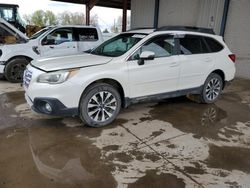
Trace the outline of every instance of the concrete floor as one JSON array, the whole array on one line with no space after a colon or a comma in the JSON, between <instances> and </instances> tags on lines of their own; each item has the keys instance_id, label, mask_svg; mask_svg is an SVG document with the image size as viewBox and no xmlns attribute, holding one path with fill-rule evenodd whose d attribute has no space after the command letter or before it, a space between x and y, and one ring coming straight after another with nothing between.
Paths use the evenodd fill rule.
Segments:
<instances>
[{"instance_id":1,"label":"concrete floor","mask_svg":"<svg viewBox=\"0 0 250 188\"><path fill-rule=\"evenodd\" d=\"M155 103L135 105L122 111L118 119L111 125L104 128L89 128L82 125L78 118L61 118L49 117L35 114L28 109L24 99L22 89L16 84L10 84L4 81L0 81L0 180L0 188L40 188L49 187L71 188L84 187L95 188L128 187L162 187L166 188L193 187L249 187L250 183L250 80L237 79L233 84L225 90L223 95L217 103L212 105L197 104L185 98L178 98Z\"/></svg>"}]
</instances>

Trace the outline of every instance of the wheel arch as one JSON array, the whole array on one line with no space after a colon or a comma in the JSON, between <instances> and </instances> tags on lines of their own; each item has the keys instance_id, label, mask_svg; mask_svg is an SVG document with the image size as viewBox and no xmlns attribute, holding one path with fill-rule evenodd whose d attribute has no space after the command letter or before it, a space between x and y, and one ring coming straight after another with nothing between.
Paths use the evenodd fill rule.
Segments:
<instances>
[{"instance_id":1,"label":"wheel arch","mask_svg":"<svg viewBox=\"0 0 250 188\"><path fill-rule=\"evenodd\" d=\"M124 89L119 81L116 80L111 78L102 78L100 79L99 79L95 81L94 81L87 85L83 91L81 96L81 98L85 91L86 92L93 84L100 83L105 83L110 85L116 88L120 95L121 96L122 108L126 107L126 102ZM79 102L80 104L80 99Z\"/></svg>"},{"instance_id":2,"label":"wheel arch","mask_svg":"<svg viewBox=\"0 0 250 188\"><path fill-rule=\"evenodd\" d=\"M217 69L213 71L209 74L213 73L217 74L222 78L223 84L223 90L225 86L225 74L221 69Z\"/></svg>"},{"instance_id":3,"label":"wheel arch","mask_svg":"<svg viewBox=\"0 0 250 188\"><path fill-rule=\"evenodd\" d=\"M15 56L14 56L9 59L8 59L6 64L7 64L14 59L20 58L24 58L29 61L29 62L33 60L34 59L30 57L25 55L17 55Z\"/></svg>"}]
</instances>

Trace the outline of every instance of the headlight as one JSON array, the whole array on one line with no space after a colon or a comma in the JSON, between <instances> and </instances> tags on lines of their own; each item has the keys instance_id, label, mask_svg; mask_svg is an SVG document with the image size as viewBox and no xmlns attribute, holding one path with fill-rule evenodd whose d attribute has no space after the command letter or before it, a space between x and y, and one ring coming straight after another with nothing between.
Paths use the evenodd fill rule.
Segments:
<instances>
[{"instance_id":1,"label":"headlight","mask_svg":"<svg viewBox=\"0 0 250 188\"><path fill-rule=\"evenodd\" d=\"M78 71L78 69L74 69L72 70L66 70L54 72L41 74L37 79L37 82L41 83L58 84L65 82L65 81L75 75Z\"/></svg>"}]
</instances>

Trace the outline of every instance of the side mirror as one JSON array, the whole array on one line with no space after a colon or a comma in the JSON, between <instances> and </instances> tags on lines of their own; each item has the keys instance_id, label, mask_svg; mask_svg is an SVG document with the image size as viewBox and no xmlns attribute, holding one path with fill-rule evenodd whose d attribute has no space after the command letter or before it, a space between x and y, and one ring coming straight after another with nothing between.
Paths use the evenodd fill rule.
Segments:
<instances>
[{"instance_id":1,"label":"side mirror","mask_svg":"<svg viewBox=\"0 0 250 188\"><path fill-rule=\"evenodd\" d=\"M143 61L148 60L154 60L155 56L155 53L151 51L146 51L142 52L138 61L138 65L144 65L145 62Z\"/></svg>"}]
</instances>

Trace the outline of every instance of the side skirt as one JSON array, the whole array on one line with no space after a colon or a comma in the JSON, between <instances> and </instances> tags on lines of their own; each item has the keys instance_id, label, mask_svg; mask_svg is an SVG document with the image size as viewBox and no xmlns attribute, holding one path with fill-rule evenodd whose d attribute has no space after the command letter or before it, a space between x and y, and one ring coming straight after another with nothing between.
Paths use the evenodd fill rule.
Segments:
<instances>
[{"instance_id":1,"label":"side skirt","mask_svg":"<svg viewBox=\"0 0 250 188\"><path fill-rule=\"evenodd\" d=\"M202 86L194 88L189 89L181 90L170 92L163 93L154 95L150 95L141 97L131 98L126 97L125 100L125 105L124 107L126 108L131 105L134 104L152 101L159 101L164 99L177 97L182 96L184 96L190 94L200 94L202 92L203 84Z\"/></svg>"}]
</instances>

